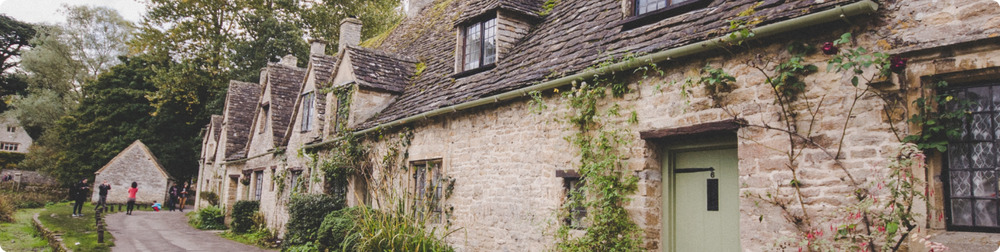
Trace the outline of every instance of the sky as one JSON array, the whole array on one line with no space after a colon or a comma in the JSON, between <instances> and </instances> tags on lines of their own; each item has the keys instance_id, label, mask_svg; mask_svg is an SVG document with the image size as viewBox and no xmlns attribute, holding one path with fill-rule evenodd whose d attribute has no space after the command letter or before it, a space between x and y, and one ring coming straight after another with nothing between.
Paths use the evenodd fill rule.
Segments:
<instances>
[{"instance_id":1,"label":"sky","mask_svg":"<svg viewBox=\"0 0 1000 252\"><path fill-rule=\"evenodd\" d=\"M59 12L63 4L74 5L104 6L118 10L119 14L128 21L139 22L144 11L144 6L136 0L0 0L0 13L7 15L20 21L31 23L48 23L53 24L61 22L65 22L65 15Z\"/></svg>"}]
</instances>

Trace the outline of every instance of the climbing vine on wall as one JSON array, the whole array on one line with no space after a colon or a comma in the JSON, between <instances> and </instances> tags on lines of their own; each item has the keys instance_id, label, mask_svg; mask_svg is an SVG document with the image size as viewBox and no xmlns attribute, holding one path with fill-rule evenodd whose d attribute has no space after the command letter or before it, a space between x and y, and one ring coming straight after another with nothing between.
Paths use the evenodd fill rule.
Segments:
<instances>
[{"instance_id":1,"label":"climbing vine on wall","mask_svg":"<svg viewBox=\"0 0 1000 252\"><path fill-rule=\"evenodd\" d=\"M638 226L629 216L626 206L637 189L637 179L623 164L630 141L626 130L612 127L616 120L635 121L623 118L619 111L622 107L617 104L602 105L601 101L611 96L620 97L631 91L627 85L613 74L606 76L598 76L587 81L572 83L572 88L561 96L571 112L562 120L575 132L566 139L580 150L579 169L582 193L570 192L570 196L560 212L561 218L569 218L570 209L584 207L588 210L585 219L585 233L579 237L569 235L575 226L563 225L557 230L558 249L566 251L638 251L642 243L641 231ZM595 67L607 67L613 62L609 61ZM634 60L634 56L628 55L624 60ZM636 118L635 113L630 113L632 119Z\"/></svg>"}]
</instances>

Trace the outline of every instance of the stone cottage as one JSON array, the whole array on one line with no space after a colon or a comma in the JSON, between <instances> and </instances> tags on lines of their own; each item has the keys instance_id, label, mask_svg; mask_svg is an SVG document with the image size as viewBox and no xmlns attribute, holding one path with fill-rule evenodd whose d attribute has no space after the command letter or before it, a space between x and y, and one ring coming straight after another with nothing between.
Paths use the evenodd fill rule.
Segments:
<instances>
[{"instance_id":1,"label":"stone cottage","mask_svg":"<svg viewBox=\"0 0 1000 252\"><path fill-rule=\"evenodd\" d=\"M173 179L164 169L152 153L140 140L136 140L117 155L103 167L95 172L94 188L107 180L112 189L108 193L107 204L123 204L127 202L128 196L127 190L133 181L138 183L136 198L137 203L153 203L151 201L166 202L168 185ZM92 202L96 202L99 198L99 190L94 189L92 195Z\"/></svg>"},{"instance_id":2,"label":"stone cottage","mask_svg":"<svg viewBox=\"0 0 1000 252\"><path fill-rule=\"evenodd\" d=\"M16 119L4 117L5 118L0 119L0 128L6 129L0 136L0 151L6 152L27 153L29 148L33 142L33 140L19 124Z\"/></svg>"},{"instance_id":3,"label":"stone cottage","mask_svg":"<svg viewBox=\"0 0 1000 252\"><path fill-rule=\"evenodd\" d=\"M460 230L443 238L459 251L539 251L551 249L564 240L557 231L569 229L570 237L583 235L595 219L595 207L567 207L581 187L625 191L628 199L611 205L624 206L644 249L667 251L786 250L859 229L852 228L887 207L864 208L874 199L887 200L901 180L915 183L911 192L926 193L906 208L916 220L866 227L873 232L913 231L902 242L921 252L925 238L961 250L994 250L1000 229L1000 199L997 194L1000 82L1000 4L987 0L856 1L852 0L798 1L494 0L486 1L409 1L406 20L384 37L359 47L360 21L342 21L340 47L334 56L323 55L322 42L314 43L307 69L296 69L288 58L263 70L260 86L249 84L245 91L231 87L221 122L207 125L200 189L218 192L226 205L237 199L260 200L270 228L282 231L289 192L341 194L353 205L388 207L401 200L437 230ZM369 156L355 157L360 167L338 167L352 176L344 182L322 181L325 165L346 145L367 147ZM919 142L925 153L898 152L905 141ZM860 243L836 245L843 249L873 246ZM599 184L595 178L612 178L612 184ZM589 195L590 201L609 198Z\"/></svg>"}]
</instances>

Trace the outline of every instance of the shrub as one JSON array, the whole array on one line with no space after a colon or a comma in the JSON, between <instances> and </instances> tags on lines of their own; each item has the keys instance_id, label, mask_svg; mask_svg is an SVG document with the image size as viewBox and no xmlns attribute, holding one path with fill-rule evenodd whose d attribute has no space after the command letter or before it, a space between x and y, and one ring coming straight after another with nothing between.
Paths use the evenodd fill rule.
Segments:
<instances>
[{"instance_id":1,"label":"shrub","mask_svg":"<svg viewBox=\"0 0 1000 252\"><path fill-rule=\"evenodd\" d=\"M254 218L255 213L258 211L259 205L258 201L241 200L236 202L233 206L231 227L233 232L239 234L246 233L255 227Z\"/></svg>"},{"instance_id":2,"label":"shrub","mask_svg":"<svg viewBox=\"0 0 1000 252\"><path fill-rule=\"evenodd\" d=\"M207 191L202 191L200 192L199 193L199 197L203 200L208 201L209 205L216 206L218 205L219 197L215 192Z\"/></svg>"},{"instance_id":3,"label":"shrub","mask_svg":"<svg viewBox=\"0 0 1000 252\"><path fill-rule=\"evenodd\" d=\"M344 204L343 200L331 196L326 194L305 194L293 196L287 205L289 213L289 220L286 225L286 232L283 246L289 246L305 244L306 242L315 240L317 236L316 234L326 215L331 212L343 208Z\"/></svg>"},{"instance_id":4,"label":"shrub","mask_svg":"<svg viewBox=\"0 0 1000 252\"><path fill-rule=\"evenodd\" d=\"M220 208L215 206L208 206L197 211L195 217L198 221L196 227L203 230L217 230L226 229L224 222L225 218Z\"/></svg>"},{"instance_id":5,"label":"shrub","mask_svg":"<svg viewBox=\"0 0 1000 252\"><path fill-rule=\"evenodd\" d=\"M344 250L361 251L455 251L441 239L451 234L445 230L440 239L435 233L435 229L427 230L424 222L416 219L400 211L390 212L361 208L353 233L346 238Z\"/></svg>"},{"instance_id":6,"label":"shrub","mask_svg":"<svg viewBox=\"0 0 1000 252\"><path fill-rule=\"evenodd\" d=\"M14 215L17 209L14 203L11 198L5 195L0 195L0 222L14 222Z\"/></svg>"},{"instance_id":7,"label":"shrub","mask_svg":"<svg viewBox=\"0 0 1000 252\"><path fill-rule=\"evenodd\" d=\"M357 241L357 233L354 232L355 226L355 221L360 217L362 209L355 207L350 208L346 208L332 212L326 215L319 229L317 240L319 250L328 249L335 250L338 248L349 248L354 247L354 243L344 241Z\"/></svg>"}]
</instances>

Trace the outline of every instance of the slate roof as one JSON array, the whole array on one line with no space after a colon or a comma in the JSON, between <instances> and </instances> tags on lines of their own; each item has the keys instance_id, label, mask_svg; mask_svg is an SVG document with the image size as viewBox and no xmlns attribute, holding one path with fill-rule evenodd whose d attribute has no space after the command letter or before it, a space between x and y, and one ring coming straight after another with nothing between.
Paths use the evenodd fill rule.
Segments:
<instances>
[{"instance_id":1,"label":"slate roof","mask_svg":"<svg viewBox=\"0 0 1000 252\"><path fill-rule=\"evenodd\" d=\"M267 67L267 81L266 85L270 85L270 100L269 107L272 124L270 128L272 132L274 146L284 146L286 142L286 134L289 129L292 122L292 115L298 97L301 91L301 87L304 81L306 69L278 64L269 63Z\"/></svg>"},{"instance_id":2,"label":"slate roof","mask_svg":"<svg viewBox=\"0 0 1000 252\"><path fill-rule=\"evenodd\" d=\"M310 63L316 75L316 84L319 85L327 84L331 80L332 76L333 70L337 62L337 58L333 56L325 55L319 55L315 54L310 56ZM317 88L321 88L321 86L317 86Z\"/></svg>"},{"instance_id":3,"label":"slate roof","mask_svg":"<svg viewBox=\"0 0 1000 252\"><path fill-rule=\"evenodd\" d=\"M230 81L227 93L225 108L227 112L224 116L224 126L227 127L227 139L224 154L225 160L233 160L245 157L250 131L255 115L255 111L260 99L261 90L259 85L254 83L235 81Z\"/></svg>"},{"instance_id":4,"label":"slate roof","mask_svg":"<svg viewBox=\"0 0 1000 252\"><path fill-rule=\"evenodd\" d=\"M396 93L401 93L410 81L415 69L416 60L412 58L355 46L348 46L347 52L351 58L351 65L355 76L359 85L364 87ZM335 86L341 83L334 83Z\"/></svg>"},{"instance_id":5,"label":"slate roof","mask_svg":"<svg viewBox=\"0 0 1000 252\"><path fill-rule=\"evenodd\" d=\"M466 9L486 4L473 1L456 1L444 6L444 10L437 11L427 7L421 14L405 21L391 33L378 49L421 59L427 67L410 85L406 86L401 96L378 115L358 127L366 128L412 115L532 85L551 73L572 74L612 57L619 57L627 53L649 53L677 47L719 36L724 28L728 28L728 20L758 1L754 0L715 0L705 8L667 18L654 23L624 31L621 0L563 0L558 2L554 9L498 61L495 69L453 80L455 57L455 23L461 20L463 12L474 12ZM854 1L850 0L768 0L756 8L756 15L764 18L763 25L804 15Z\"/></svg>"},{"instance_id":6,"label":"slate roof","mask_svg":"<svg viewBox=\"0 0 1000 252\"><path fill-rule=\"evenodd\" d=\"M474 18L487 12L499 9L509 10L533 18L539 18L538 11L540 13L543 0L484 0L482 1L475 1L469 2L466 6L462 7L461 16L455 21L458 23L463 22L471 18Z\"/></svg>"},{"instance_id":7,"label":"slate roof","mask_svg":"<svg viewBox=\"0 0 1000 252\"><path fill-rule=\"evenodd\" d=\"M214 133L213 141L218 141L221 133L223 118L223 116L219 115L212 115L210 121L210 123L208 127L211 133Z\"/></svg>"},{"instance_id":8,"label":"slate roof","mask_svg":"<svg viewBox=\"0 0 1000 252\"><path fill-rule=\"evenodd\" d=\"M317 89L318 90L327 86L332 79L332 75L337 62L337 58L332 56L324 55L311 55L310 59L310 63L316 76L315 84ZM326 96L317 91L315 95L318 126L317 131L322 132L325 126L324 116L326 107Z\"/></svg>"}]
</instances>

